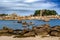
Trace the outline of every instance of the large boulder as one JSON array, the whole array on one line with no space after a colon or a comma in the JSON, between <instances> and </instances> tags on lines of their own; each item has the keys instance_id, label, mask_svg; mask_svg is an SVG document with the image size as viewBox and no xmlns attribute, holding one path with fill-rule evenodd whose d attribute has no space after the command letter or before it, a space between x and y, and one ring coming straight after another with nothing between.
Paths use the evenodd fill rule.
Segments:
<instances>
[{"instance_id":1,"label":"large boulder","mask_svg":"<svg viewBox=\"0 0 60 40\"><path fill-rule=\"evenodd\" d=\"M51 32L50 30L49 35L54 36L60 36L60 26L56 25L58 26L55 26L51 27Z\"/></svg>"},{"instance_id":2,"label":"large boulder","mask_svg":"<svg viewBox=\"0 0 60 40\"><path fill-rule=\"evenodd\" d=\"M8 30L9 28L7 26L3 26L3 30Z\"/></svg>"},{"instance_id":3,"label":"large boulder","mask_svg":"<svg viewBox=\"0 0 60 40\"><path fill-rule=\"evenodd\" d=\"M52 29L50 30L55 30L60 31L60 26L55 26L50 28Z\"/></svg>"},{"instance_id":4,"label":"large boulder","mask_svg":"<svg viewBox=\"0 0 60 40\"><path fill-rule=\"evenodd\" d=\"M0 33L13 33L13 29L9 28L4 26L2 30L0 30Z\"/></svg>"},{"instance_id":5,"label":"large boulder","mask_svg":"<svg viewBox=\"0 0 60 40\"><path fill-rule=\"evenodd\" d=\"M33 27L32 30L38 35L48 35L48 33L49 33L51 29L49 25L50 24L45 24L37 27Z\"/></svg>"},{"instance_id":6,"label":"large boulder","mask_svg":"<svg viewBox=\"0 0 60 40\"><path fill-rule=\"evenodd\" d=\"M13 32L13 34L16 34L14 35L19 34L23 34L21 32L23 31L20 29L15 29Z\"/></svg>"},{"instance_id":7,"label":"large boulder","mask_svg":"<svg viewBox=\"0 0 60 40\"><path fill-rule=\"evenodd\" d=\"M7 30L0 30L0 33L7 33L9 31Z\"/></svg>"},{"instance_id":8,"label":"large boulder","mask_svg":"<svg viewBox=\"0 0 60 40\"><path fill-rule=\"evenodd\" d=\"M50 28L50 25L49 24L48 24L41 25L45 28Z\"/></svg>"},{"instance_id":9,"label":"large boulder","mask_svg":"<svg viewBox=\"0 0 60 40\"><path fill-rule=\"evenodd\" d=\"M35 30L35 33L38 35L47 35L49 33L47 31L43 30L39 29L41 30L36 29L38 30Z\"/></svg>"},{"instance_id":10,"label":"large boulder","mask_svg":"<svg viewBox=\"0 0 60 40\"><path fill-rule=\"evenodd\" d=\"M49 33L51 29L50 25L48 24L44 24L43 27L43 29Z\"/></svg>"},{"instance_id":11,"label":"large boulder","mask_svg":"<svg viewBox=\"0 0 60 40\"><path fill-rule=\"evenodd\" d=\"M55 30L51 30L49 34L51 36L55 36L60 37L60 35L59 31Z\"/></svg>"},{"instance_id":12,"label":"large boulder","mask_svg":"<svg viewBox=\"0 0 60 40\"><path fill-rule=\"evenodd\" d=\"M13 29L9 29L8 31L9 33L13 33L14 30Z\"/></svg>"},{"instance_id":13,"label":"large boulder","mask_svg":"<svg viewBox=\"0 0 60 40\"><path fill-rule=\"evenodd\" d=\"M28 33L30 31L26 29L23 29L21 33L22 34Z\"/></svg>"},{"instance_id":14,"label":"large boulder","mask_svg":"<svg viewBox=\"0 0 60 40\"><path fill-rule=\"evenodd\" d=\"M26 33L22 36L28 37L32 37L33 36L34 38L35 34L34 32L29 32L27 33Z\"/></svg>"}]
</instances>

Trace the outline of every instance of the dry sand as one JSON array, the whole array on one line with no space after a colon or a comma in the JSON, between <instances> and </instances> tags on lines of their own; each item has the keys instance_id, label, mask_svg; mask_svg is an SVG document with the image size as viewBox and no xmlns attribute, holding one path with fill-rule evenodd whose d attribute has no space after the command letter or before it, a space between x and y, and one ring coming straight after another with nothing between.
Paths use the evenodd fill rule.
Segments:
<instances>
[{"instance_id":1,"label":"dry sand","mask_svg":"<svg viewBox=\"0 0 60 40\"><path fill-rule=\"evenodd\" d=\"M6 36L0 36L0 40L60 40L60 38L58 37L45 37L43 38L39 36L33 37L21 38L13 38L13 36L10 37Z\"/></svg>"}]
</instances>

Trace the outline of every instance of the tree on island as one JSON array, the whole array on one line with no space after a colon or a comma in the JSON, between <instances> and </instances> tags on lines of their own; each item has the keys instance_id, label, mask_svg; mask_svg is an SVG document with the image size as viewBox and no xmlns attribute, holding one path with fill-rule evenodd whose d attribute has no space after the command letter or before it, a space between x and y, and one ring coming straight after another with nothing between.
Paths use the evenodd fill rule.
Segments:
<instances>
[{"instance_id":1,"label":"tree on island","mask_svg":"<svg viewBox=\"0 0 60 40\"><path fill-rule=\"evenodd\" d=\"M5 14L4 13L0 14L0 16L7 16L9 14Z\"/></svg>"},{"instance_id":2,"label":"tree on island","mask_svg":"<svg viewBox=\"0 0 60 40\"><path fill-rule=\"evenodd\" d=\"M43 16L54 15L58 15L56 11L54 10L48 10L44 9L46 10L36 10L33 16ZM39 14L43 13L42 14L42 15Z\"/></svg>"}]
</instances>

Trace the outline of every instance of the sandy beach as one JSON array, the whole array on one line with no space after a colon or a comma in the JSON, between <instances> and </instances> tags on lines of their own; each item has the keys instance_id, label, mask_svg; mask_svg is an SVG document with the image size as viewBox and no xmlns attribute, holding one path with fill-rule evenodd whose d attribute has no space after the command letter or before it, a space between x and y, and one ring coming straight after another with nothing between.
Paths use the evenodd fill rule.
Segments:
<instances>
[{"instance_id":1,"label":"sandy beach","mask_svg":"<svg viewBox=\"0 0 60 40\"><path fill-rule=\"evenodd\" d=\"M0 36L0 40L60 40L60 38L58 37L45 37L43 38L39 36L33 37L21 38L13 38L13 36Z\"/></svg>"}]
</instances>

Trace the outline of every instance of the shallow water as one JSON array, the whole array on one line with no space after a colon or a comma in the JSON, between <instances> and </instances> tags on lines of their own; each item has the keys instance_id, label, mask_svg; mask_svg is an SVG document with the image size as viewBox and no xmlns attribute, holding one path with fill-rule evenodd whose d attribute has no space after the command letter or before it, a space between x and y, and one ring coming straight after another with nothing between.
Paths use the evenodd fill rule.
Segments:
<instances>
[{"instance_id":1,"label":"shallow water","mask_svg":"<svg viewBox=\"0 0 60 40\"><path fill-rule=\"evenodd\" d=\"M17 20L0 20L0 29L2 29L4 25L5 26L6 26L10 28L17 29L22 29L23 27L22 28L22 23L17 23ZM59 25L60 27L60 20L56 19L52 19L54 20L50 20L49 22L45 22L41 20L23 20L22 22L26 21L28 23L33 22L34 24L34 26L39 26L45 24L50 24L51 28L53 26ZM32 25L30 25L30 28L32 28Z\"/></svg>"}]
</instances>

